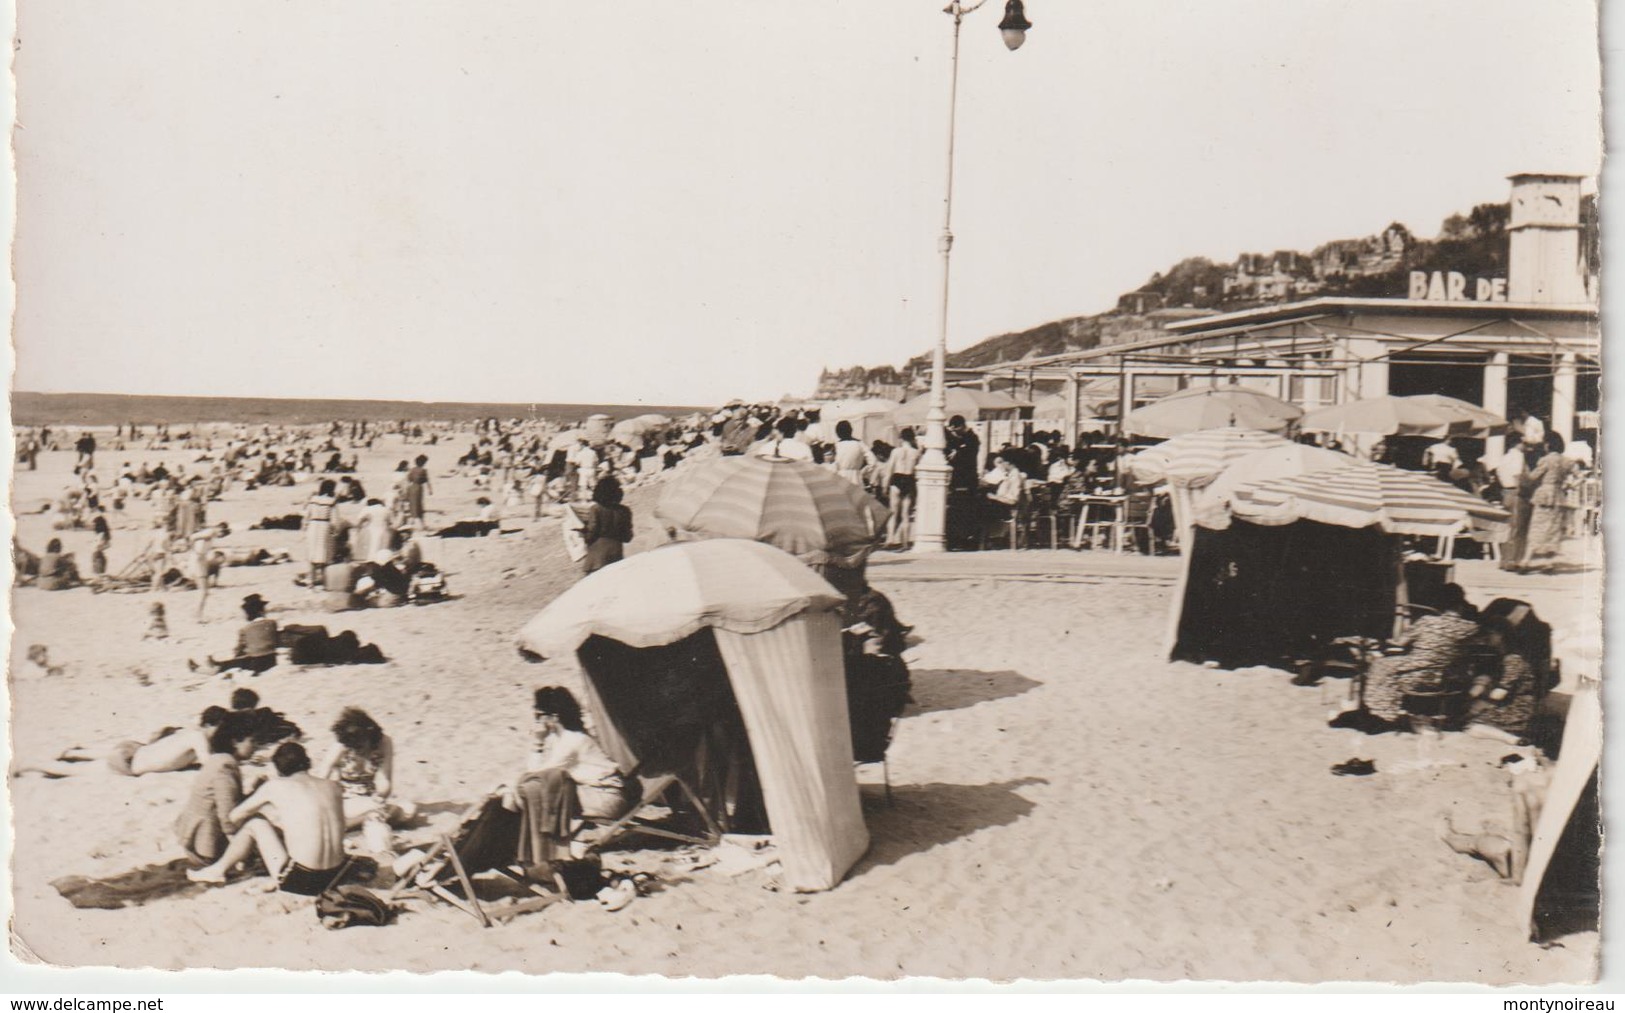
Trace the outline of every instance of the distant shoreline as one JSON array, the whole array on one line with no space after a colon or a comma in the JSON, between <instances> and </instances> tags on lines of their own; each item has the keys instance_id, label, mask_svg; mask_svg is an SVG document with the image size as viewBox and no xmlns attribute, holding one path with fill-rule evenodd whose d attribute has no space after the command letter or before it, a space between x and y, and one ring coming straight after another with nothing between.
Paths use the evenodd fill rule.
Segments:
<instances>
[{"instance_id":1,"label":"distant shoreline","mask_svg":"<svg viewBox=\"0 0 1625 1013\"><path fill-rule=\"evenodd\" d=\"M11 405L13 426L59 425L97 427L135 423L143 425L241 424L306 425L337 421L470 421L488 418L539 418L578 422L593 414L606 414L618 420L652 412L676 416L711 410L707 407L636 404L486 403L357 399L220 397L81 393L50 393L13 391Z\"/></svg>"}]
</instances>

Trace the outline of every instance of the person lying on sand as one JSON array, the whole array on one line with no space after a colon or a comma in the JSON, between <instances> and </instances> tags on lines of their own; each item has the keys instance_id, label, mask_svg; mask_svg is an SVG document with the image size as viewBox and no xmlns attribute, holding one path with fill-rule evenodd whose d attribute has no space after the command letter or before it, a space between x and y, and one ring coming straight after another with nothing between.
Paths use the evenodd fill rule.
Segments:
<instances>
[{"instance_id":1,"label":"person lying on sand","mask_svg":"<svg viewBox=\"0 0 1625 1013\"><path fill-rule=\"evenodd\" d=\"M17 768L16 774L37 773L49 778L60 778L90 774L112 773L127 776L180 771L193 767L208 755L210 738L231 713L219 706L210 706L203 711L196 729L179 729L172 727L161 729L146 740L123 740L106 750L94 751L75 746L64 751L54 763Z\"/></svg>"},{"instance_id":2,"label":"person lying on sand","mask_svg":"<svg viewBox=\"0 0 1625 1013\"><path fill-rule=\"evenodd\" d=\"M311 763L303 745L289 742L279 747L272 758L277 774L231 811L225 824L237 828L218 861L187 874L196 883L223 884L230 871L256 851L283 892L315 897L335 881L345 865L343 793L339 783L310 774ZM259 815L268 808L274 816Z\"/></svg>"}]
</instances>

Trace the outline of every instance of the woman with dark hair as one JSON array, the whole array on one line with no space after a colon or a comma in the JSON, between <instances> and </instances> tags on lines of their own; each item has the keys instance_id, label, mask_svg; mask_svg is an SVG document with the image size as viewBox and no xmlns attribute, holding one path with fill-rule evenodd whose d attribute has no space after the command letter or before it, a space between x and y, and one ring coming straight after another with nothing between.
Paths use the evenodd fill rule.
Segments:
<instances>
[{"instance_id":1,"label":"woman with dark hair","mask_svg":"<svg viewBox=\"0 0 1625 1013\"><path fill-rule=\"evenodd\" d=\"M522 774L513 788L501 791L506 808L525 813L521 838L521 860L532 866L565 858L577 815L593 819L617 820L639 801L638 791L594 738L585 732L580 705L569 690L554 685L536 688L533 698L533 745Z\"/></svg>"},{"instance_id":2,"label":"woman with dark hair","mask_svg":"<svg viewBox=\"0 0 1625 1013\"><path fill-rule=\"evenodd\" d=\"M309 586L314 589L321 589L326 566L334 560L334 521L336 508L335 483L331 478L320 481L317 492L307 501L303 513L303 525L306 535L308 561L311 567Z\"/></svg>"},{"instance_id":3,"label":"woman with dark hair","mask_svg":"<svg viewBox=\"0 0 1625 1013\"><path fill-rule=\"evenodd\" d=\"M1530 513L1529 530L1522 563L1526 564L1538 557L1549 557L1558 555L1565 530L1569 527L1569 517L1574 508L1565 505L1564 489L1566 484L1579 468L1579 464L1564 454L1565 444L1561 435L1554 431L1546 433L1545 453L1524 477L1525 488L1529 490Z\"/></svg>"},{"instance_id":4,"label":"woman with dark hair","mask_svg":"<svg viewBox=\"0 0 1625 1013\"><path fill-rule=\"evenodd\" d=\"M82 582L72 553L64 553L60 538L53 538L48 541L45 552L41 555L39 562L37 586L43 590L61 590L77 586Z\"/></svg>"},{"instance_id":5,"label":"woman with dark hair","mask_svg":"<svg viewBox=\"0 0 1625 1013\"><path fill-rule=\"evenodd\" d=\"M606 476L596 483L592 496L593 504L580 532L587 548L583 561L584 572L590 574L624 557L624 545L634 537L632 512L623 503L623 493L619 481L612 476Z\"/></svg>"},{"instance_id":6,"label":"woman with dark hair","mask_svg":"<svg viewBox=\"0 0 1625 1013\"><path fill-rule=\"evenodd\" d=\"M231 826L230 814L243 797L239 763L252 755L255 747L252 724L244 716L227 714L219 718L219 723L210 734L208 744L209 752L193 782L191 794L174 827L187 857L201 868L223 856L228 843L227 828Z\"/></svg>"},{"instance_id":7,"label":"woman with dark hair","mask_svg":"<svg viewBox=\"0 0 1625 1013\"><path fill-rule=\"evenodd\" d=\"M427 456L419 454L415 459L413 467L406 472L404 485L407 519L421 528L424 518L426 494L432 493L429 475L426 467L428 460Z\"/></svg>"},{"instance_id":8,"label":"woman with dark hair","mask_svg":"<svg viewBox=\"0 0 1625 1013\"><path fill-rule=\"evenodd\" d=\"M346 706L332 727L338 746L324 759L315 776L338 780L343 790L343 806L347 830L361 829L366 847L373 852L389 852L391 844L390 821L403 810L391 803L394 752L393 741L363 709Z\"/></svg>"},{"instance_id":9,"label":"woman with dark hair","mask_svg":"<svg viewBox=\"0 0 1625 1013\"><path fill-rule=\"evenodd\" d=\"M93 574L98 576L105 575L107 568L107 554L111 541L110 530L105 515L97 514L93 521L93 531L95 539L91 560Z\"/></svg>"},{"instance_id":10,"label":"woman with dark hair","mask_svg":"<svg viewBox=\"0 0 1625 1013\"><path fill-rule=\"evenodd\" d=\"M1391 645L1398 653L1386 654L1371 661L1366 675L1364 693L1364 714L1379 730L1391 727L1404 718L1404 696L1420 684L1437 682L1476 644L1482 642L1483 630L1476 618L1477 613L1458 584L1450 583L1440 588L1437 599L1430 604L1436 611L1417 620ZM1347 723L1342 715L1333 721Z\"/></svg>"}]
</instances>

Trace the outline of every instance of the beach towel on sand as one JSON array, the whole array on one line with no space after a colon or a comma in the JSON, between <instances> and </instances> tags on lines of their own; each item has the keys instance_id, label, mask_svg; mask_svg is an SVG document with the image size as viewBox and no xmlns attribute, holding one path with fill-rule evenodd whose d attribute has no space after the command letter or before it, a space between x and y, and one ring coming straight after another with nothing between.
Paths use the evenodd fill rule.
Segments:
<instances>
[{"instance_id":1,"label":"beach towel on sand","mask_svg":"<svg viewBox=\"0 0 1625 1013\"><path fill-rule=\"evenodd\" d=\"M54 881L50 884L77 909L114 909L137 906L165 897L199 894L207 890L207 886L190 881L185 873L195 865L185 858L178 858L170 861L141 867L103 879L81 876L67 876Z\"/></svg>"}]
</instances>

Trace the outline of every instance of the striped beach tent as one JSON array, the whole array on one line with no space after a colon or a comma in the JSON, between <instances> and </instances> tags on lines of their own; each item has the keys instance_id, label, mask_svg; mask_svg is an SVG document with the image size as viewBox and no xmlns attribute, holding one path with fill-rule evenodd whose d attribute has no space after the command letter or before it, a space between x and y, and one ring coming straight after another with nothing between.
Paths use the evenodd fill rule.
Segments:
<instances>
[{"instance_id":1,"label":"striped beach tent","mask_svg":"<svg viewBox=\"0 0 1625 1013\"><path fill-rule=\"evenodd\" d=\"M838 884L870 844L855 777L839 612L842 594L781 550L744 540L714 539L702 542L671 544L632 556L587 576L548 605L517 634L519 647L548 659L576 658L599 743L622 770L651 775L697 753L695 729L742 722L744 734L730 739L724 753L711 761L758 778L769 827L779 854L783 882L795 891L827 890ZM711 798L717 820L727 818L726 806Z\"/></svg>"},{"instance_id":2,"label":"striped beach tent","mask_svg":"<svg viewBox=\"0 0 1625 1013\"><path fill-rule=\"evenodd\" d=\"M1261 525L1282 525L1304 519L1353 528L1376 526L1388 534L1440 537L1464 531L1481 542L1505 541L1509 516L1505 510L1426 474L1351 459L1348 466L1259 482L1233 489L1229 507L1236 517Z\"/></svg>"},{"instance_id":3,"label":"striped beach tent","mask_svg":"<svg viewBox=\"0 0 1625 1013\"><path fill-rule=\"evenodd\" d=\"M680 539L741 538L773 545L810 565L861 566L885 528L890 511L868 493L829 470L804 461L732 455L686 466L663 491L655 510L656 517L676 531Z\"/></svg>"}]
</instances>

